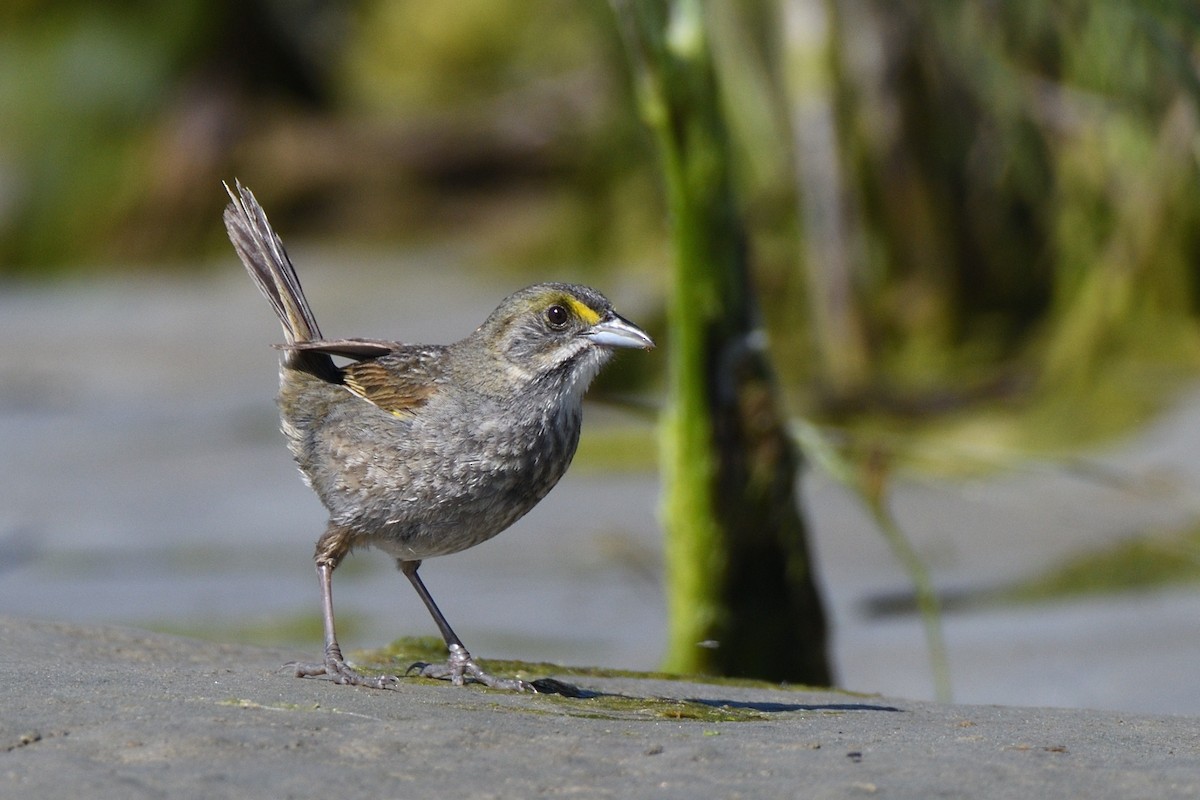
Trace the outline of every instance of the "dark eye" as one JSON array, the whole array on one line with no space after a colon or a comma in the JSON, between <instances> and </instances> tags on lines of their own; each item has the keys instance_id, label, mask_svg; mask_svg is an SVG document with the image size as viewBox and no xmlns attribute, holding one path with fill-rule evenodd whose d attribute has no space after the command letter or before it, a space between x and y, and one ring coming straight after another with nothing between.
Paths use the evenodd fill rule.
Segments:
<instances>
[{"instance_id":1,"label":"dark eye","mask_svg":"<svg viewBox=\"0 0 1200 800\"><path fill-rule=\"evenodd\" d=\"M545 313L545 317L550 326L556 328L561 328L565 326L569 319L569 314L566 308L561 305L554 304L550 306Z\"/></svg>"}]
</instances>

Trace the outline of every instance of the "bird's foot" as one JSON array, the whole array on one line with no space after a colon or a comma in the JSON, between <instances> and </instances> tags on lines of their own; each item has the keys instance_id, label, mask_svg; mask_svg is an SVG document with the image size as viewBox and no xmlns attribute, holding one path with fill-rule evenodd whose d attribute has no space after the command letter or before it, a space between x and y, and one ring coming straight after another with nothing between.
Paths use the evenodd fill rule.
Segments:
<instances>
[{"instance_id":1,"label":"bird's foot","mask_svg":"<svg viewBox=\"0 0 1200 800\"><path fill-rule=\"evenodd\" d=\"M398 677L390 675L367 676L361 674L344 661L339 654L327 654L323 663L308 663L292 662L284 666L294 670L296 677L307 677L328 676L333 682L344 685L354 685L380 689L388 688L398 682Z\"/></svg>"},{"instance_id":2,"label":"bird's foot","mask_svg":"<svg viewBox=\"0 0 1200 800\"><path fill-rule=\"evenodd\" d=\"M414 673L421 677L450 680L454 685L461 686L468 680L480 683L490 688L511 691L538 693L537 687L532 683L516 679L494 677L478 666L465 648L457 644L451 644L449 648L450 654L448 661L443 664L433 664L418 662L409 667L405 674Z\"/></svg>"}]
</instances>

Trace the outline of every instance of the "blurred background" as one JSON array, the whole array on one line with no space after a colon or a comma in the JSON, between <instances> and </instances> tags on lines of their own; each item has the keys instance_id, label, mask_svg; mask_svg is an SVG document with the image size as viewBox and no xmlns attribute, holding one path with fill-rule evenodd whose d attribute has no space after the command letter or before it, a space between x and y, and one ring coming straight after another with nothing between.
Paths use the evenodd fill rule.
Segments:
<instances>
[{"instance_id":1,"label":"blurred background","mask_svg":"<svg viewBox=\"0 0 1200 800\"><path fill-rule=\"evenodd\" d=\"M310 549L324 522L320 506L297 479L275 427L275 320L234 259L220 221L226 179L252 187L287 244L328 334L444 342L467 334L509 290L551 277L594 283L659 339L669 253L658 169L633 101L628 61L607 4L558 0L250 0L15 1L0 9L0 407L0 612L90 622L121 622L226 640L296 645L298 657L317 652L320 631ZM773 354L790 411L887 488L897 520L930 569L943 602L953 697L962 701L1200 713L1200 325L1200 14L1185 0L950 2L856 0L711 0L706 4ZM664 362L660 354L622 356L597 387L576 467L542 506L498 540L422 570L432 590L475 654L652 669L663 653L654 415ZM852 689L931 697L930 664L907 577L851 490L812 470L804 494L822 586L831 610L838 682ZM339 569L336 590L345 646L377 646L398 635L432 633L423 610L384 557L364 553Z\"/></svg>"}]
</instances>

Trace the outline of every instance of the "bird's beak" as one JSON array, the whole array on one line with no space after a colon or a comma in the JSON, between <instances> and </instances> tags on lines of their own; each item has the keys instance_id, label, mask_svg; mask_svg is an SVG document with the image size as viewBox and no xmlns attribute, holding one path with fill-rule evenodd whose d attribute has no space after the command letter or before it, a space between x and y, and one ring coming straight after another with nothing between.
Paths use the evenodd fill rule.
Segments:
<instances>
[{"instance_id":1,"label":"bird's beak","mask_svg":"<svg viewBox=\"0 0 1200 800\"><path fill-rule=\"evenodd\" d=\"M632 323L616 314L612 314L584 332L593 342L604 347L621 348L638 348L649 350L655 347L653 340L641 329Z\"/></svg>"}]
</instances>

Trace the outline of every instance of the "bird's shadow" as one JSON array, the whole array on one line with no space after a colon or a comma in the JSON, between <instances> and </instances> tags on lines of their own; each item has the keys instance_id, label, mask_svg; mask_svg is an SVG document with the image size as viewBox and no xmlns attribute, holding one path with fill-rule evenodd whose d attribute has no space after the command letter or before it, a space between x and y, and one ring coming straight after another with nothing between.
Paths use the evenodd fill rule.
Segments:
<instances>
[{"instance_id":1,"label":"bird's shadow","mask_svg":"<svg viewBox=\"0 0 1200 800\"><path fill-rule=\"evenodd\" d=\"M530 683L539 694L554 694L569 698L582 699L616 698L654 702L691 703L715 709L733 709L763 713L776 713L806 711L825 711L902 712L903 709L887 705L854 702L838 703L789 703L735 700L718 698L642 698L624 694L600 691L581 687L552 678L543 678Z\"/></svg>"}]
</instances>

